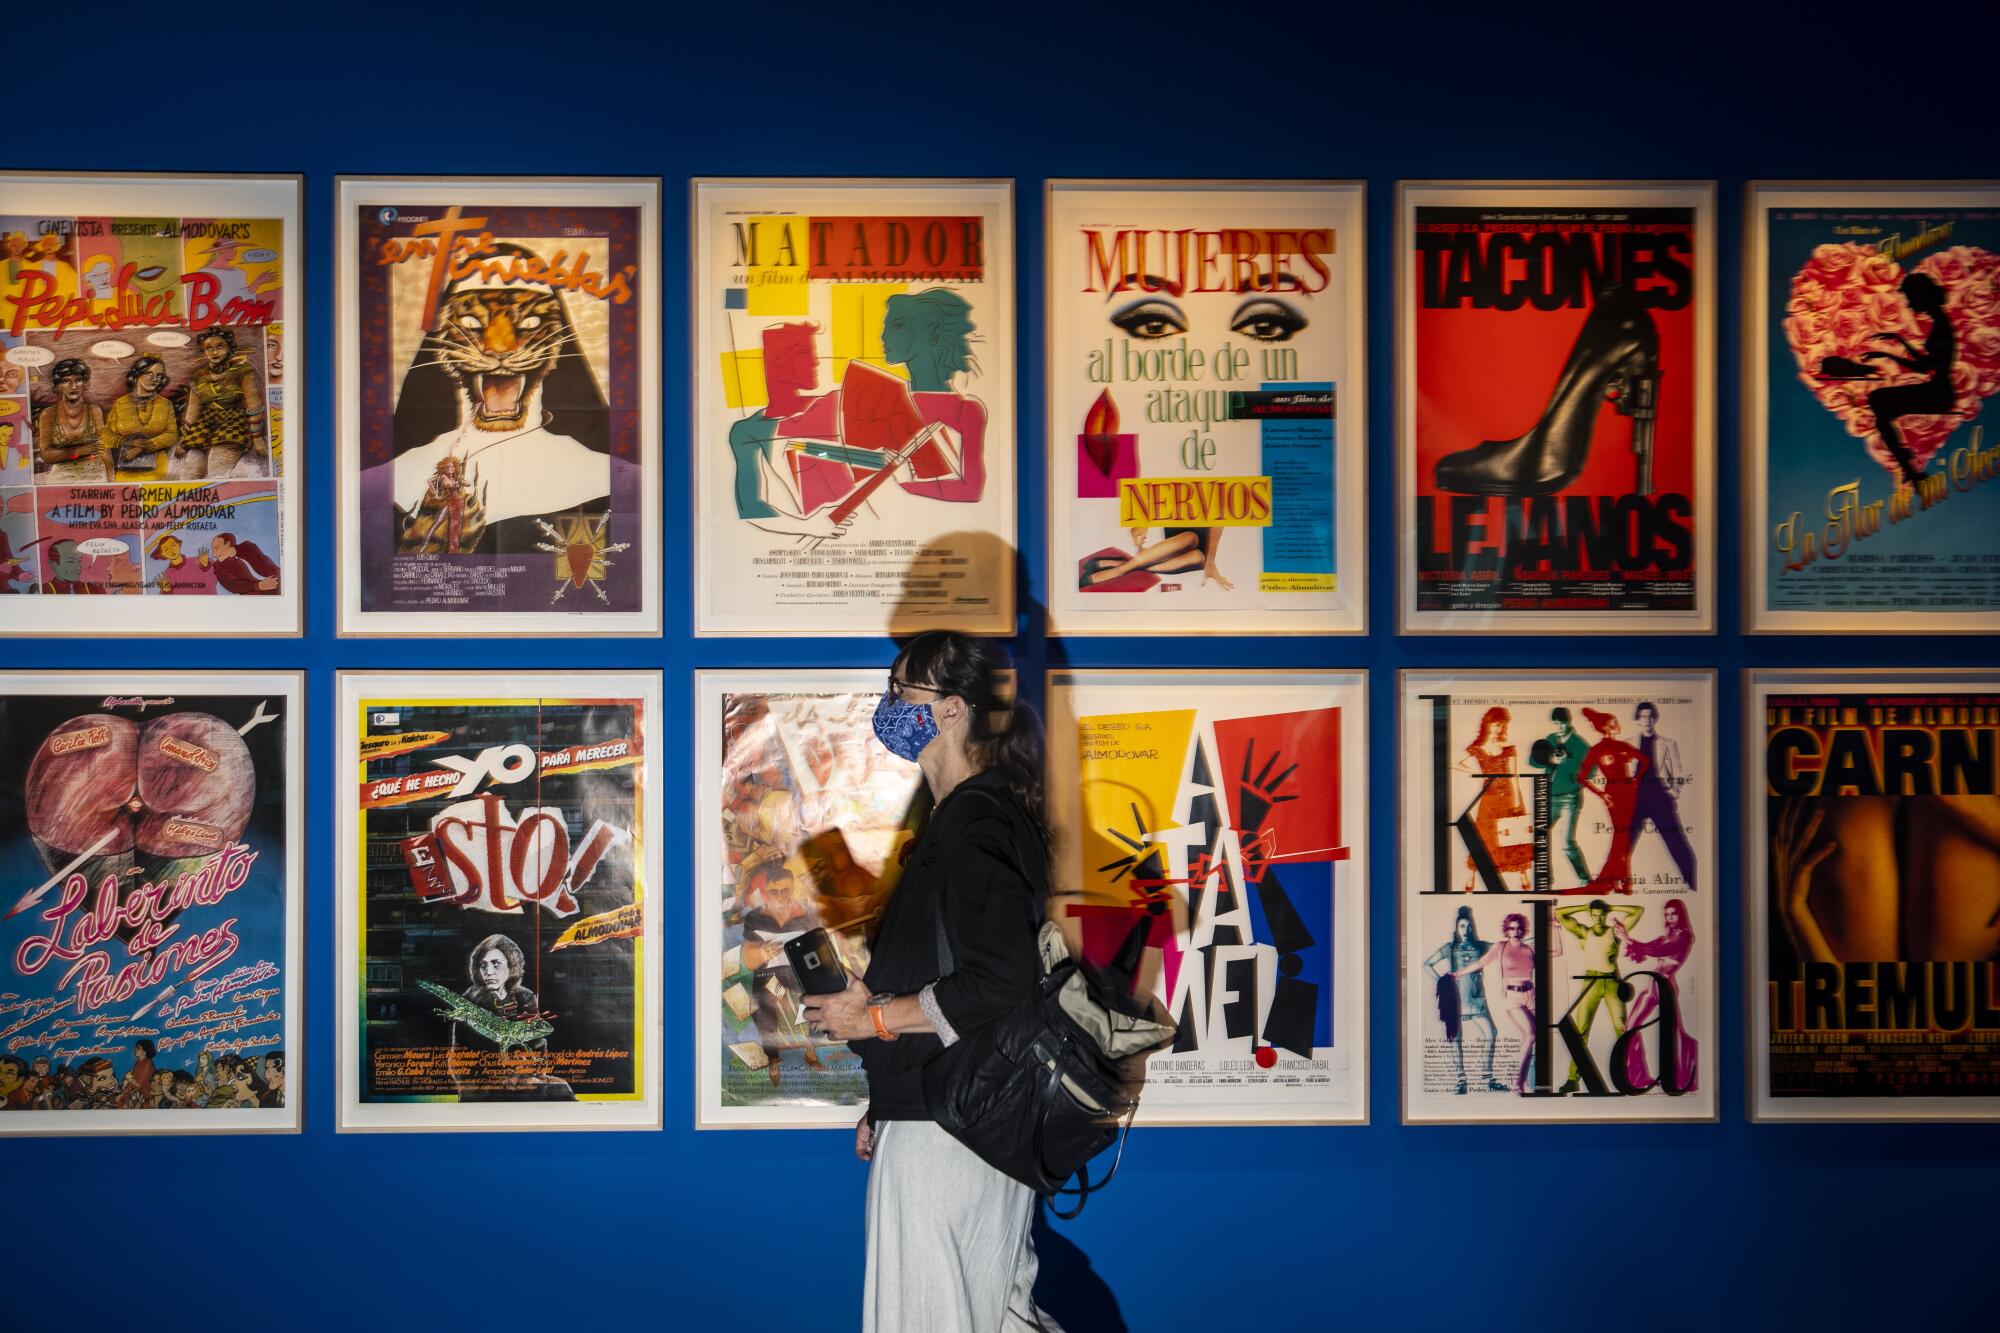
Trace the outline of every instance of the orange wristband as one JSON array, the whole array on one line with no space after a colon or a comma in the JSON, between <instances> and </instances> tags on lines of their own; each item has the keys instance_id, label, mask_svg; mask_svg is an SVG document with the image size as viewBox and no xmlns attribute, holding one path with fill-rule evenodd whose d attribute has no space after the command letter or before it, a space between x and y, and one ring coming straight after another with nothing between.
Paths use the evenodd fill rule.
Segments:
<instances>
[{"instance_id":1,"label":"orange wristband","mask_svg":"<svg viewBox=\"0 0 2000 1333\"><path fill-rule=\"evenodd\" d=\"M881 1005L869 1004L867 1008L879 1039L886 1041L893 1041L897 1039L897 1035L890 1030L884 1018Z\"/></svg>"}]
</instances>

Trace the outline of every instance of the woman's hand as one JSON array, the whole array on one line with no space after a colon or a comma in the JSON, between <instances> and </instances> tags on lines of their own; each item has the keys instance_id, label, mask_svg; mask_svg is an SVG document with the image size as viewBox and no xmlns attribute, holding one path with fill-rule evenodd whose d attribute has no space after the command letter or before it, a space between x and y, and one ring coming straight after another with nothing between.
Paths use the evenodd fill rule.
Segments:
<instances>
[{"instance_id":1,"label":"woman's hand","mask_svg":"<svg viewBox=\"0 0 2000 1333\"><path fill-rule=\"evenodd\" d=\"M850 977L847 988L840 993L829 995L807 995L803 1002L811 1030L816 1034L833 1040L846 1041L876 1036L874 1025L867 1012L869 992L859 979Z\"/></svg>"},{"instance_id":2,"label":"woman's hand","mask_svg":"<svg viewBox=\"0 0 2000 1333\"><path fill-rule=\"evenodd\" d=\"M863 1162L871 1161L874 1149L874 1131L869 1115L865 1112L856 1127L854 1149L856 1157Z\"/></svg>"}]
</instances>

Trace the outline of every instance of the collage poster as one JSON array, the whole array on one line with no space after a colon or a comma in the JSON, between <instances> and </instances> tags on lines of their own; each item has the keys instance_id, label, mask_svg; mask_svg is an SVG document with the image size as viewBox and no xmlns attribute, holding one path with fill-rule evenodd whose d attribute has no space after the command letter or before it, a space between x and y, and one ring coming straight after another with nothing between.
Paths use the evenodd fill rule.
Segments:
<instances>
[{"instance_id":1,"label":"collage poster","mask_svg":"<svg viewBox=\"0 0 2000 1333\"><path fill-rule=\"evenodd\" d=\"M1832 187L1758 187L1753 193L1753 291L1761 318L1751 330L1751 424L1758 493L1756 528L1746 539L1752 558L1753 629L1808 630L1904 629L1993 630L2000 607L2000 437L1989 401L2000 389L2000 189L1848 191Z\"/></svg>"},{"instance_id":2,"label":"collage poster","mask_svg":"<svg viewBox=\"0 0 2000 1333\"><path fill-rule=\"evenodd\" d=\"M695 185L695 633L870 634L940 628L1004 635L1014 629L1015 360L1012 189L1008 182L890 182L880 183L697 181Z\"/></svg>"},{"instance_id":3,"label":"collage poster","mask_svg":"<svg viewBox=\"0 0 2000 1333\"><path fill-rule=\"evenodd\" d=\"M1982 1119L2000 1114L2000 674L1795 672L1753 675L1749 716L1760 720L1759 744L1751 747L1750 895L1753 903L1750 968L1762 970L1750 996L1753 1119Z\"/></svg>"},{"instance_id":4,"label":"collage poster","mask_svg":"<svg viewBox=\"0 0 2000 1333\"><path fill-rule=\"evenodd\" d=\"M1050 811L1057 832L1056 899L1050 909L1078 955L1101 967L1115 958L1136 929L1146 932L1138 985L1178 1025L1174 1045L1150 1056L1139 1124L1362 1123L1367 1119L1366 858L1365 680L1359 672L1057 671L1049 677Z\"/></svg>"},{"instance_id":5,"label":"collage poster","mask_svg":"<svg viewBox=\"0 0 2000 1333\"><path fill-rule=\"evenodd\" d=\"M347 540L342 632L611 633L657 631L657 304L656 183L631 181L533 186L341 181L343 484Z\"/></svg>"},{"instance_id":6,"label":"collage poster","mask_svg":"<svg viewBox=\"0 0 2000 1333\"><path fill-rule=\"evenodd\" d=\"M904 855L931 808L918 766L888 753L871 726L886 678L880 671L701 672L698 679L699 957L697 994L700 1126L852 1125L868 1091L860 1061L843 1043L815 1041L804 1020L803 993L782 946L803 931L824 927L831 933L849 976L862 975L881 914L900 878Z\"/></svg>"},{"instance_id":7,"label":"collage poster","mask_svg":"<svg viewBox=\"0 0 2000 1333\"><path fill-rule=\"evenodd\" d=\"M1362 629L1360 504L1364 433L1363 186L1052 183L1048 194L1050 447L1051 620L1055 633L1324 633Z\"/></svg>"},{"instance_id":8,"label":"collage poster","mask_svg":"<svg viewBox=\"0 0 2000 1333\"><path fill-rule=\"evenodd\" d=\"M1717 1041L1714 689L1712 672L1609 676L1408 673L1403 684L1404 846L1402 905L1403 1102L1405 1123L1625 1121L1716 1118Z\"/></svg>"},{"instance_id":9,"label":"collage poster","mask_svg":"<svg viewBox=\"0 0 2000 1333\"><path fill-rule=\"evenodd\" d=\"M1711 187L1462 187L1404 186L1399 319L1399 414L1403 477L1403 624L1412 631L1628 631L1711 628L1713 227Z\"/></svg>"},{"instance_id":10,"label":"collage poster","mask_svg":"<svg viewBox=\"0 0 2000 1333\"><path fill-rule=\"evenodd\" d=\"M189 183L129 187L126 206L150 204L166 212L17 211L40 198L53 206L80 198L77 189L9 185L9 206L0 210L0 593L63 600L16 606L22 627L48 632L297 632L297 603L287 526L298 469L288 450L285 329L296 314L296 183L270 188L224 184L205 194ZM107 595L141 598L112 612L69 600ZM186 211L197 203L270 210L246 215Z\"/></svg>"},{"instance_id":11,"label":"collage poster","mask_svg":"<svg viewBox=\"0 0 2000 1333\"><path fill-rule=\"evenodd\" d=\"M0 963L0 1134L295 1131L299 1124L301 829L299 824L300 674L0 676Z\"/></svg>"},{"instance_id":12,"label":"collage poster","mask_svg":"<svg viewBox=\"0 0 2000 1333\"><path fill-rule=\"evenodd\" d=\"M355 781L342 811L352 830L353 878L344 877L344 1030L342 1128L641 1128L658 1125L657 821L649 779L658 677L576 674L552 680L548 695L509 678L455 677L460 694L439 683L414 691L364 675L342 675L343 726L350 732Z\"/></svg>"}]
</instances>

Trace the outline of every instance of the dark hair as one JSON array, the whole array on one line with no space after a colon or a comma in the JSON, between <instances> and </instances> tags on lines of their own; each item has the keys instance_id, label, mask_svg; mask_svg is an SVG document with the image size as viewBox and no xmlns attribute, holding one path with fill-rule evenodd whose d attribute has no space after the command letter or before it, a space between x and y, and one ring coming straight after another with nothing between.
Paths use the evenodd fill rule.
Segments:
<instances>
[{"instance_id":1,"label":"dark hair","mask_svg":"<svg viewBox=\"0 0 2000 1333\"><path fill-rule=\"evenodd\" d=\"M1488 943L1480 938L1471 908L1463 904L1457 908L1454 918L1451 938L1454 943L1459 942L1459 926L1462 922L1467 930L1463 942L1472 945Z\"/></svg>"},{"instance_id":2,"label":"dark hair","mask_svg":"<svg viewBox=\"0 0 2000 1333\"><path fill-rule=\"evenodd\" d=\"M286 1065L285 1056L282 1051L274 1051L266 1054L263 1058L263 1067L267 1077L274 1067L279 1070L283 1070Z\"/></svg>"},{"instance_id":3,"label":"dark hair","mask_svg":"<svg viewBox=\"0 0 2000 1333\"><path fill-rule=\"evenodd\" d=\"M1502 931L1503 936L1508 929L1518 923L1524 940L1528 933L1528 922L1526 916L1520 913L1509 913L1503 918Z\"/></svg>"},{"instance_id":4,"label":"dark hair","mask_svg":"<svg viewBox=\"0 0 2000 1333\"><path fill-rule=\"evenodd\" d=\"M14 1067L18 1077L26 1078L31 1072L29 1063L17 1054L0 1055L0 1065L10 1065Z\"/></svg>"},{"instance_id":5,"label":"dark hair","mask_svg":"<svg viewBox=\"0 0 2000 1333\"><path fill-rule=\"evenodd\" d=\"M67 358L56 363L50 372L50 381L52 385L58 385L70 380L79 380L86 383L91 379L91 369L84 361L74 358Z\"/></svg>"},{"instance_id":6,"label":"dark hair","mask_svg":"<svg viewBox=\"0 0 2000 1333\"><path fill-rule=\"evenodd\" d=\"M525 953L517 943L503 934L495 933L481 940L470 953L467 964L468 980L475 985L482 985L478 972L478 964L485 954L491 951L498 951L508 963L508 985L520 984L526 969Z\"/></svg>"},{"instance_id":7,"label":"dark hair","mask_svg":"<svg viewBox=\"0 0 2000 1333\"><path fill-rule=\"evenodd\" d=\"M1602 898L1593 898L1587 905L1587 910L1592 910L1605 912L1609 912L1609 906Z\"/></svg>"},{"instance_id":8,"label":"dark hair","mask_svg":"<svg viewBox=\"0 0 2000 1333\"><path fill-rule=\"evenodd\" d=\"M156 1052L155 1043L145 1038L134 1042L135 1050L139 1051L146 1059L152 1059Z\"/></svg>"},{"instance_id":9,"label":"dark hair","mask_svg":"<svg viewBox=\"0 0 2000 1333\"><path fill-rule=\"evenodd\" d=\"M903 678L932 685L941 697L954 696L965 701L970 711L969 739L974 763L1002 770L1010 791L1028 817L1041 842L1044 857L1053 857L1044 788L1044 735L1039 713L1018 695L1010 657L999 642L939 629L918 635L903 645L892 669Z\"/></svg>"},{"instance_id":10,"label":"dark hair","mask_svg":"<svg viewBox=\"0 0 2000 1333\"><path fill-rule=\"evenodd\" d=\"M138 358L126 373L125 378L128 389L135 388L138 380L146 371L154 367L164 367L164 360L158 356L146 355Z\"/></svg>"},{"instance_id":11,"label":"dark hair","mask_svg":"<svg viewBox=\"0 0 2000 1333\"><path fill-rule=\"evenodd\" d=\"M1570 710L1564 706L1559 706L1552 709L1549 716L1552 721L1568 724L1572 721Z\"/></svg>"},{"instance_id":12,"label":"dark hair","mask_svg":"<svg viewBox=\"0 0 2000 1333\"><path fill-rule=\"evenodd\" d=\"M228 326L216 325L202 331L196 335L195 344L198 349L201 344L212 339L220 339L233 351L236 345L233 332Z\"/></svg>"},{"instance_id":13,"label":"dark hair","mask_svg":"<svg viewBox=\"0 0 2000 1333\"><path fill-rule=\"evenodd\" d=\"M1633 715L1636 721L1644 712L1652 711L1656 721L1660 715L1660 711L1656 705L1650 701L1642 701L1635 708Z\"/></svg>"}]
</instances>

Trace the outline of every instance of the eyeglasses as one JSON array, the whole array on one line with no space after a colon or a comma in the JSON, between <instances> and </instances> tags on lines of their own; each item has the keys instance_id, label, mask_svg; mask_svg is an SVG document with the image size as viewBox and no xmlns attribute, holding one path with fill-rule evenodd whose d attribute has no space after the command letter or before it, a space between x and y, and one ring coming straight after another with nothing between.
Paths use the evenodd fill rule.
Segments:
<instances>
[{"instance_id":1,"label":"eyeglasses","mask_svg":"<svg viewBox=\"0 0 2000 1333\"><path fill-rule=\"evenodd\" d=\"M891 674L888 679L888 693L890 700L900 702L904 691L915 690L938 693L936 687L914 682L905 681Z\"/></svg>"}]
</instances>

